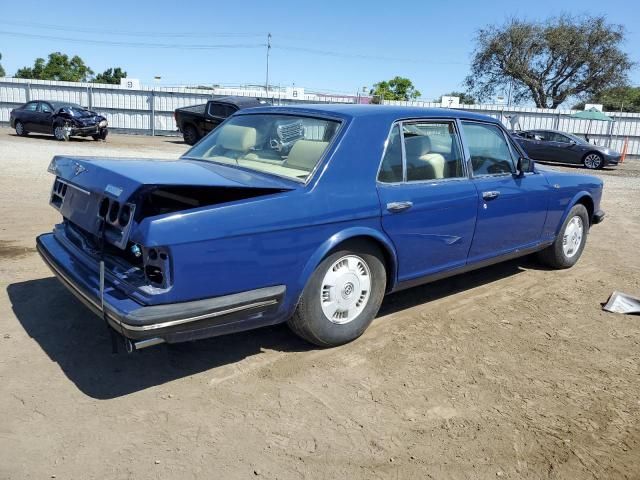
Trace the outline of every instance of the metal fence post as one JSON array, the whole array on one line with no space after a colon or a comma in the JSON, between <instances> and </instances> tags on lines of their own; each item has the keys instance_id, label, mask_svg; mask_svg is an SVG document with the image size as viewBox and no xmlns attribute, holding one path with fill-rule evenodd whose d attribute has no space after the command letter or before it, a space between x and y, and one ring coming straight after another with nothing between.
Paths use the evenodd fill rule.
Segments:
<instances>
[{"instance_id":1,"label":"metal fence post","mask_svg":"<svg viewBox=\"0 0 640 480\"><path fill-rule=\"evenodd\" d=\"M28 83L26 85L26 93L25 91L26 100L27 102L31 101L31 85L32 84Z\"/></svg>"},{"instance_id":2,"label":"metal fence post","mask_svg":"<svg viewBox=\"0 0 640 480\"><path fill-rule=\"evenodd\" d=\"M152 90L151 93L150 97L151 107L151 135L155 137L155 90Z\"/></svg>"},{"instance_id":3,"label":"metal fence post","mask_svg":"<svg viewBox=\"0 0 640 480\"><path fill-rule=\"evenodd\" d=\"M93 91L92 87L88 86L87 88L88 104L88 108L91 110L93 110Z\"/></svg>"}]
</instances>

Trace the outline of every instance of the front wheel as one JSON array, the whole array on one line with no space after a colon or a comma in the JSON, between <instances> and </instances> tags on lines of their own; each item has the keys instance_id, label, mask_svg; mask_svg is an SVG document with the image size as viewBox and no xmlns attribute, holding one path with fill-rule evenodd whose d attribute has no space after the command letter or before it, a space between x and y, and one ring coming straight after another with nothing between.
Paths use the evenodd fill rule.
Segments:
<instances>
[{"instance_id":1,"label":"front wheel","mask_svg":"<svg viewBox=\"0 0 640 480\"><path fill-rule=\"evenodd\" d=\"M59 124L54 127L54 132L53 132L56 139L60 141L68 141L70 137L70 133L68 128L64 125L63 124Z\"/></svg>"},{"instance_id":2,"label":"front wheel","mask_svg":"<svg viewBox=\"0 0 640 480\"><path fill-rule=\"evenodd\" d=\"M374 319L380 307L386 288L386 271L382 254L376 246L366 242L354 242L326 257L315 270L303 292L295 313L288 323L290 327L297 335L318 346L327 347L337 346L351 341L359 337Z\"/></svg>"},{"instance_id":3,"label":"front wheel","mask_svg":"<svg viewBox=\"0 0 640 480\"><path fill-rule=\"evenodd\" d=\"M589 227L589 219L587 210L583 205L579 204L572 208L566 218L554 243L542 251L538 255L540 260L545 264L556 269L563 269L572 267L578 261L585 247L587 235Z\"/></svg>"},{"instance_id":4,"label":"front wheel","mask_svg":"<svg viewBox=\"0 0 640 480\"><path fill-rule=\"evenodd\" d=\"M104 140L102 141L106 140L108 133L107 129L102 129L98 134L92 135L93 140L95 141Z\"/></svg>"},{"instance_id":5,"label":"front wheel","mask_svg":"<svg viewBox=\"0 0 640 480\"><path fill-rule=\"evenodd\" d=\"M586 168L594 170L603 168L604 164L604 160L600 154L593 152L586 155L583 160L583 163Z\"/></svg>"}]
</instances>

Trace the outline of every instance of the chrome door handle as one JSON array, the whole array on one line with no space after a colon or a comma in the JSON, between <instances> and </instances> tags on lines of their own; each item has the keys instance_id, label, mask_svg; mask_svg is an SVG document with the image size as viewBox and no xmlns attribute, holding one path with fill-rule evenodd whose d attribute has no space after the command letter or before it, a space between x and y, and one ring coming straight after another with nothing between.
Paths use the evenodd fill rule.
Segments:
<instances>
[{"instance_id":1,"label":"chrome door handle","mask_svg":"<svg viewBox=\"0 0 640 480\"><path fill-rule=\"evenodd\" d=\"M499 191L485 191L487 192L483 192L482 195L483 199L489 201L489 200L493 200L499 197L500 193Z\"/></svg>"},{"instance_id":2,"label":"chrome door handle","mask_svg":"<svg viewBox=\"0 0 640 480\"><path fill-rule=\"evenodd\" d=\"M413 206L413 202L409 201L403 201L401 202L391 202L386 205L387 210L393 213L396 213L404 211L412 207Z\"/></svg>"}]
</instances>

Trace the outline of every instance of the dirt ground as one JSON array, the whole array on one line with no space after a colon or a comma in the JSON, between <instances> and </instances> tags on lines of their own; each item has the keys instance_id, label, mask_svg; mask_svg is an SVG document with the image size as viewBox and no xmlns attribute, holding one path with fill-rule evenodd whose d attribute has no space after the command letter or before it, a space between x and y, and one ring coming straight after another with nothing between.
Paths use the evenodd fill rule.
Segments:
<instances>
[{"instance_id":1,"label":"dirt ground","mask_svg":"<svg viewBox=\"0 0 640 480\"><path fill-rule=\"evenodd\" d=\"M295 337L283 326L174 346L156 346L132 355L112 355L107 328L61 286L34 252L34 236L51 229L58 216L46 203L52 179L45 169L54 153L175 158L187 148L178 139L111 135L105 144L82 139L60 144L48 137L17 138L8 128L0 128L0 474L1 479L150 479L321 478L542 479L640 479L640 317L604 313L600 307L614 289L640 296L640 162L629 161L616 170L598 172L605 181L606 222L592 229L583 257L575 268L565 271L547 271L530 259L514 261L388 296L380 314L361 339L339 348L319 351Z\"/></svg>"}]
</instances>

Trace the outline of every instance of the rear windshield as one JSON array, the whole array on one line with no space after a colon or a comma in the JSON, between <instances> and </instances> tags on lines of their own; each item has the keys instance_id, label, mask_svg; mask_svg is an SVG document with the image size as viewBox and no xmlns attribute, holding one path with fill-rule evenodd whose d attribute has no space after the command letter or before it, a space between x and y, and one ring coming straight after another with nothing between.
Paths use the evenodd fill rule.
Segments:
<instances>
[{"instance_id":1,"label":"rear windshield","mask_svg":"<svg viewBox=\"0 0 640 480\"><path fill-rule=\"evenodd\" d=\"M339 127L339 122L320 118L273 114L252 114L232 117L217 128L185 154L185 158L191 158L238 166L303 182L309 177L332 141Z\"/></svg>"}]
</instances>

